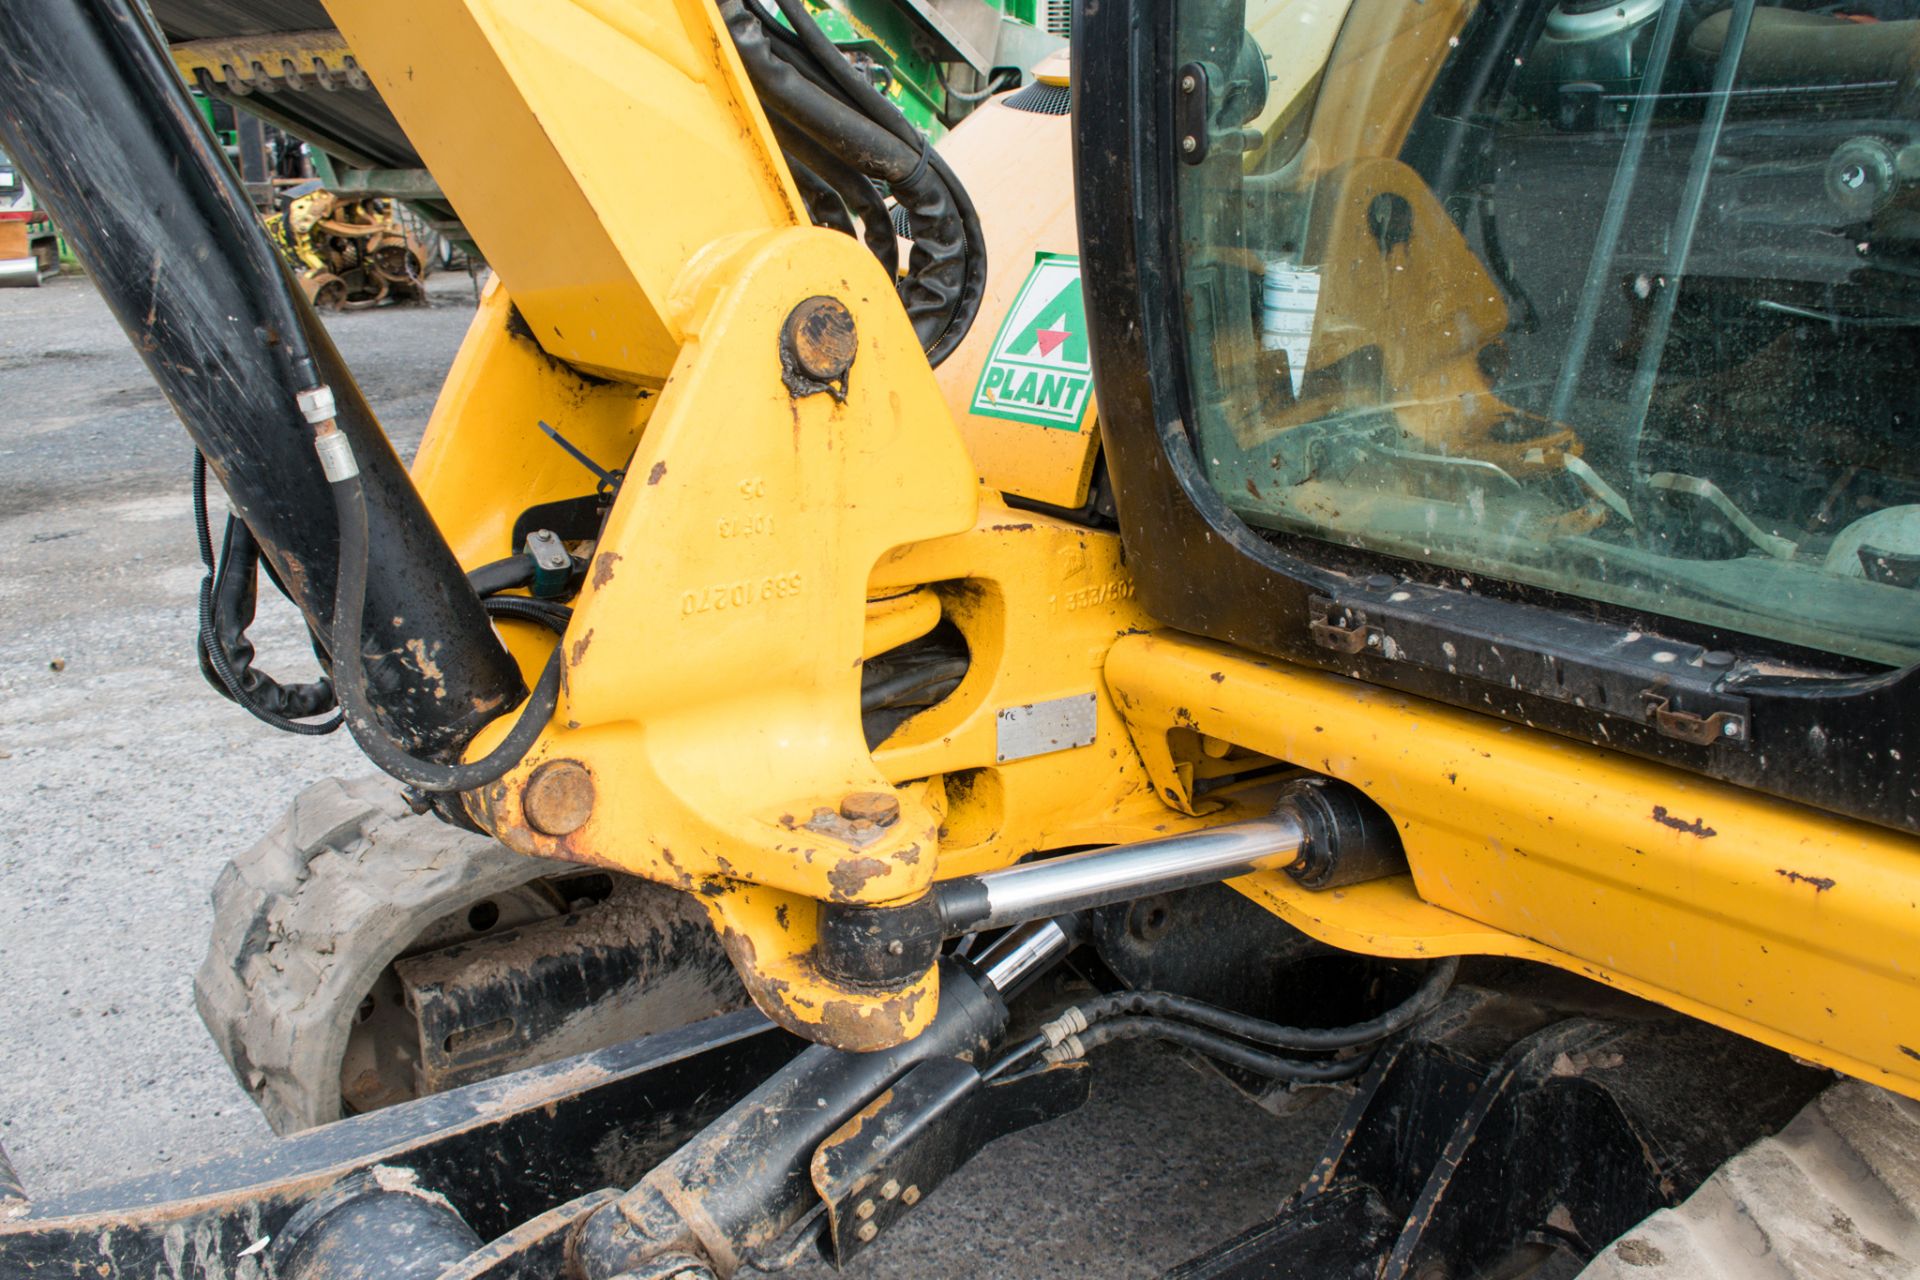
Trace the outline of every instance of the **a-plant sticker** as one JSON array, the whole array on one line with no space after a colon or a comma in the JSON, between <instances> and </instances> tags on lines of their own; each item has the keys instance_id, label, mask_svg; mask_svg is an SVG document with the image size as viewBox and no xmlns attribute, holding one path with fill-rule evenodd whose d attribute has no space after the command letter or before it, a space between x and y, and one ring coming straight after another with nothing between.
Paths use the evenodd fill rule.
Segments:
<instances>
[{"instance_id":1,"label":"a-plant sticker","mask_svg":"<svg viewBox=\"0 0 1920 1280\"><path fill-rule=\"evenodd\" d=\"M1042 252L1000 326L975 389L971 407L975 414L1078 432L1092 391L1092 375L1078 258Z\"/></svg>"}]
</instances>

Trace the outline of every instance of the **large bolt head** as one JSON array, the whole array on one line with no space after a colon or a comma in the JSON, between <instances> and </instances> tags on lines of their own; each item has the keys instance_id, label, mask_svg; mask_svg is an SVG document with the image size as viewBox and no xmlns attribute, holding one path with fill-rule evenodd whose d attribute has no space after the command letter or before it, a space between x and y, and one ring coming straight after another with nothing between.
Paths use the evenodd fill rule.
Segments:
<instances>
[{"instance_id":1,"label":"large bolt head","mask_svg":"<svg viewBox=\"0 0 1920 1280\"><path fill-rule=\"evenodd\" d=\"M891 793L877 792L855 792L844 797L840 805L840 816L851 822L865 821L881 826L890 826L899 819L900 809L898 798Z\"/></svg>"},{"instance_id":2,"label":"large bolt head","mask_svg":"<svg viewBox=\"0 0 1920 1280\"><path fill-rule=\"evenodd\" d=\"M563 836L581 828L590 817L595 798L595 792L591 775L583 765L573 760L555 760L541 765L533 772L522 794L522 807L528 824L540 833L551 836Z\"/></svg>"},{"instance_id":3,"label":"large bolt head","mask_svg":"<svg viewBox=\"0 0 1920 1280\"><path fill-rule=\"evenodd\" d=\"M838 382L847 375L857 353L857 335L854 320L848 308L836 298L815 295L803 301L789 315L784 326L783 342L798 369L809 378L822 383Z\"/></svg>"}]
</instances>

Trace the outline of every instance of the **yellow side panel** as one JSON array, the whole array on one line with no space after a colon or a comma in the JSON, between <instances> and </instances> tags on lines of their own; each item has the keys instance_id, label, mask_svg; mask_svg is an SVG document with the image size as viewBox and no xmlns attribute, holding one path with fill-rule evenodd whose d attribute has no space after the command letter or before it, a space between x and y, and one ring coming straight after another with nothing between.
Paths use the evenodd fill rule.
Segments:
<instances>
[{"instance_id":1,"label":"yellow side panel","mask_svg":"<svg viewBox=\"0 0 1920 1280\"><path fill-rule=\"evenodd\" d=\"M1089 410L1075 432L973 414L969 408L987 356L1002 323L1041 252L1075 255L1078 247L1069 118L1013 109L997 98L981 106L943 141L939 150L973 197L989 250L990 275L978 318L964 341L936 371L937 379L983 482L997 491L1068 508L1084 505L1097 449L1097 417Z\"/></svg>"},{"instance_id":2,"label":"yellow side panel","mask_svg":"<svg viewBox=\"0 0 1920 1280\"><path fill-rule=\"evenodd\" d=\"M666 378L683 339L666 302L674 280L696 252L721 236L803 224L800 203L732 44L711 4L686 0L326 0L338 27L514 298L541 346L557 357L604 376L656 384Z\"/></svg>"},{"instance_id":3,"label":"yellow side panel","mask_svg":"<svg viewBox=\"0 0 1920 1280\"><path fill-rule=\"evenodd\" d=\"M445 383L411 469L414 482L461 564L469 569L514 553L510 534L522 509L594 493L596 477L538 430L544 420L608 471L626 466L656 398L631 384L589 381L545 354L513 319L510 299L496 277L489 285Z\"/></svg>"},{"instance_id":4,"label":"yellow side panel","mask_svg":"<svg viewBox=\"0 0 1920 1280\"><path fill-rule=\"evenodd\" d=\"M1911 1096L1920 1097L1920 841L1518 726L1197 640L1159 633L1122 639L1108 657L1107 676L1157 784L1177 785L1166 739L1172 729L1190 729L1355 784L1385 808L1399 824L1413 875L1344 891L1312 895L1278 874L1241 881L1240 889L1334 945L1391 955L1481 952L1516 955L1556 964Z\"/></svg>"}]
</instances>

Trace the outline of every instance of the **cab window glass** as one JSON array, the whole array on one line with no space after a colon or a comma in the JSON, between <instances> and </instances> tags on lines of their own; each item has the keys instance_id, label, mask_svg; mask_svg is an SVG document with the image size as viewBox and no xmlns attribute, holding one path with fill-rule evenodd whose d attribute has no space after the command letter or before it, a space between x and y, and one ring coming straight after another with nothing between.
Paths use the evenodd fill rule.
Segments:
<instances>
[{"instance_id":1,"label":"cab window glass","mask_svg":"<svg viewBox=\"0 0 1920 1280\"><path fill-rule=\"evenodd\" d=\"M1677 0L1253 0L1247 4L1183 1L1179 11L1178 212L1196 440L1208 478L1239 517L1258 529L1309 535L1889 664L1920 657L1920 452L1914 448L1920 299L1920 0L1851 0L1836 7Z\"/></svg>"}]
</instances>

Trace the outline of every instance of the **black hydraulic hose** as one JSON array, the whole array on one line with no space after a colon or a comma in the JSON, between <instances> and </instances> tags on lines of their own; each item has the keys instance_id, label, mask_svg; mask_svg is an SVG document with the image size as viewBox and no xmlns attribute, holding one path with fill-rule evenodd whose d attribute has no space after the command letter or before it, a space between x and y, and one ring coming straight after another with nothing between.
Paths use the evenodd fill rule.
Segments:
<instances>
[{"instance_id":1,"label":"black hydraulic hose","mask_svg":"<svg viewBox=\"0 0 1920 1280\"><path fill-rule=\"evenodd\" d=\"M919 163L927 166L946 192L959 219L965 264L962 287L947 328L928 349L929 361L937 366L963 338L975 319L984 293L987 271L985 244L976 211L962 183L922 133L838 50L800 0L775 0L799 41L833 80L848 103L889 130L900 142L917 150ZM912 177L921 172L917 164Z\"/></svg>"},{"instance_id":2,"label":"black hydraulic hose","mask_svg":"<svg viewBox=\"0 0 1920 1280\"><path fill-rule=\"evenodd\" d=\"M831 62L823 68L814 57L796 65L811 50L797 49L783 38L777 46L768 30L779 25L742 0L724 0L721 9L751 78L762 98L794 127L862 173L887 183L907 213L915 234L908 271L896 287L923 348L936 365L957 345L977 310L985 285L985 253L976 215L952 171L902 119L899 125L915 138L911 143L897 134L881 112L871 114L828 87L838 84ZM895 117L899 111L848 68L852 81L864 87L863 103L878 102ZM833 60L846 62L836 49Z\"/></svg>"},{"instance_id":3,"label":"black hydraulic hose","mask_svg":"<svg viewBox=\"0 0 1920 1280\"><path fill-rule=\"evenodd\" d=\"M902 707L931 705L947 696L961 682L968 670L968 658L963 655L943 658L924 665L911 665L898 672L869 683L863 682L861 705L863 711Z\"/></svg>"},{"instance_id":4,"label":"black hydraulic hose","mask_svg":"<svg viewBox=\"0 0 1920 1280\"><path fill-rule=\"evenodd\" d=\"M903 142L917 149L925 139L894 105L846 57L830 40L801 0L775 0L778 7L787 20L798 44L806 49L817 65L831 78L847 101L877 123L885 127Z\"/></svg>"},{"instance_id":5,"label":"black hydraulic hose","mask_svg":"<svg viewBox=\"0 0 1920 1280\"><path fill-rule=\"evenodd\" d=\"M782 116L770 109L769 113L790 165L797 163L810 170L837 194L851 213L858 216L862 224L861 237L892 280L899 275L898 237L884 197L872 181L805 135Z\"/></svg>"},{"instance_id":6,"label":"black hydraulic hose","mask_svg":"<svg viewBox=\"0 0 1920 1280\"><path fill-rule=\"evenodd\" d=\"M983 1080L990 1081L1004 1074L1013 1067L1050 1047L1048 1038L1043 1034L1035 1034L1005 1053L981 1072Z\"/></svg>"},{"instance_id":7,"label":"black hydraulic hose","mask_svg":"<svg viewBox=\"0 0 1920 1280\"><path fill-rule=\"evenodd\" d=\"M1438 961L1425 976L1419 988L1404 1001L1372 1019L1346 1026L1329 1028L1289 1027L1241 1014L1182 995L1156 991L1127 991L1100 997L1076 1006L1090 1025L1118 1015L1141 1015L1177 1019L1275 1048L1300 1051L1331 1051L1379 1042L1413 1024L1438 1004L1454 982L1460 963L1456 956ZM1082 1043L1087 1042L1087 1032L1081 1032Z\"/></svg>"},{"instance_id":8,"label":"black hydraulic hose","mask_svg":"<svg viewBox=\"0 0 1920 1280\"><path fill-rule=\"evenodd\" d=\"M522 552L511 556L476 567L466 575L476 594L484 599L504 591L529 587L534 580L536 567L533 557L529 553Z\"/></svg>"},{"instance_id":9,"label":"black hydraulic hose","mask_svg":"<svg viewBox=\"0 0 1920 1280\"><path fill-rule=\"evenodd\" d=\"M855 234L854 221L841 194L805 164L800 161L783 139L782 148L786 153L788 168L800 192L809 217L814 224L851 236Z\"/></svg>"},{"instance_id":10,"label":"black hydraulic hose","mask_svg":"<svg viewBox=\"0 0 1920 1280\"><path fill-rule=\"evenodd\" d=\"M775 25L737 3L723 7L731 10L730 27L754 85L784 121L859 172L902 187L895 193L931 239L925 253L916 253L901 293L925 346L938 337L938 328L950 321L951 304L966 266L960 224L952 218L949 198L920 159L920 144L906 142L833 92L819 67L798 48L771 45L767 30Z\"/></svg>"},{"instance_id":11,"label":"black hydraulic hose","mask_svg":"<svg viewBox=\"0 0 1920 1280\"><path fill-rule=\"evenodd\" d=\"M1232 1065L1268 1078L1295 1083L1329 1083L1353 1078L1364 1072L1370 1062L1371 1054L1352 1058L1310 1062L1271 1055L1189 1023L1151 1017L1123 1017L1104 1022L1078 1034L1077 1040L1083 1052L1117 1040L1135 1038L1151 1038L1180 1044Z\"/></svg>"},{"instance_id":12,"label":"black hydraulic hose","mask_svg":"<svg viewBox=\"0 0 1920 1280\"><path fill-rule=\"evenodd\" d=\"M927 351L930 364L937 366L952 354L969 331L978 315L986 288L988 267L985 239L976 211L960 180L942 156L929 145L924 154L929 166L950 192L959 208L962 240L968 248L968 257L960 295L947 329Z\"/></svg>"},{"instance_id":13,"label":"black hydraulic hose","mask_svg":"<svg viewBox=\"0 0 1920 1280\"><path fill-rule=\"evenodd\" d=\"M562 672L561 647L557 644L507 736L480 761L450 765L418 759L395 742L378 718L367 692L366 663L362 643L370 549L365 494L357 468L340 475L328 471L340 532L339 565L334 612L334 684L344 718L357 743L377 767L398 780L430 792L470 791L499 779L519 763L551 719L557 706Z\"/></svg>"},{"instance_id":14,"label":"black hydraulic hose","mask_svg":"<svg viewBox=\"0 0 1920 1280\"><path fill-rule=\"evenodd\" d=\"M225 559L216 564L208 523L207 472L204 457L196 450L192 479L192 502L199 551L205 570L198 597L198 649L205 668L211 671L219 690L257 719L275 729L305 736L323 736L337 731L344 722L344 714L321 722L305 719L334 709L338 704L327 679L287 687L251 668L252 648L245 635L245 621L251 618L254 581L260 559L244 523L228 518ZM234 631L234 650L230 651L216 604L216 592L223 589L243 600L246 617ZM250 553L238 557L247 562L237 566L232 562L243 547ZM235 574L247 575L244 583L228 577Z\"/></svg>"},{"instance_id":15,"label":"black hydraulic hose","mask_svg":"<svg viewBox=\"0 0 1920 1280\"><path fill-rule=\"evenodd\" d=\"M482 601L489 616L527 621L544 626L558 634L563 634L571 621L572 609L549 601L517 596L492 596Z\"/></svg>"}]
</instances>

